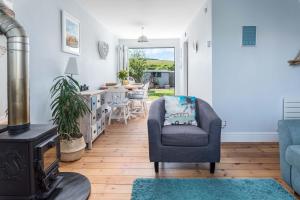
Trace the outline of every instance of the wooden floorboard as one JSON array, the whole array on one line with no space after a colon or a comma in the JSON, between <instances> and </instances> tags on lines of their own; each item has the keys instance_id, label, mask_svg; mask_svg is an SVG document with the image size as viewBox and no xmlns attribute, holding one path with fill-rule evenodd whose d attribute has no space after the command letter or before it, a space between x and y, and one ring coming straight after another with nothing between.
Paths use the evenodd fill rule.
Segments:
<instances>
[{"instance_id":1,"label":"wooden floorboard","mask_svg":"<svg viewBox=\"0 0 300 200\"><path fill-rule=\"evenodd\" d=\"M153 164L149 162L148 153L148 141L146 119L133 119L126 127L124 124L115 122L106 130L105 134L100 136L93 144L93 149L86 152L81 160L71 163L61 163L60 171L67 171L78 172L87 176L92 184L92 193L90 197L91 200L126 200L130 199L133 181L137 178L145 177L150 178L154 178L158 177L163 178L256 178L273 178L283 185L287 190L291 192L290 188L280 179L279 158L279 151L277 143L228 143L222 144L222 157L221 162L217 165L215 174L211 175L208 171L209 167L206 163L198 164L162 163L159 175L154 173Z\"/></svg>"}]
</instances>

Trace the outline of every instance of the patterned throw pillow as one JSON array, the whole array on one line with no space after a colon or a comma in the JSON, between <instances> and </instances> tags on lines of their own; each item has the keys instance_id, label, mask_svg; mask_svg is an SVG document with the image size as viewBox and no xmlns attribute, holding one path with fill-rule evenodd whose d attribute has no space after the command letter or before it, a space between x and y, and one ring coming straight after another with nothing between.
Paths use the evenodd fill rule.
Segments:
<instances>
[{"instance_id":1,"label":"patterned throw pillow","mask_svg":"<svg viewBox=\"0 0 300 200\"><path fill-rule=\"evenodd\" d=\"M176 96L166 96L165 99L165 108L166 112L165 116L165 120L164 124L165 126L170 125L193 125L197 126L196 115L196 97Z\"/></svg>"}]
</instances>

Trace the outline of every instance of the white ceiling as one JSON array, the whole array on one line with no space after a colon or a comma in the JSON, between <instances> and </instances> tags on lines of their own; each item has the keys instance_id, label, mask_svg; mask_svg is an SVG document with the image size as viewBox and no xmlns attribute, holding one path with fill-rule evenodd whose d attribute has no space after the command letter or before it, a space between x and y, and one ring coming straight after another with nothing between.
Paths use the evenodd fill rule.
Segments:
<instances>
[{"instance_id":1,"label":"white ceiling","mask_svg":"<svg viewBox=\"0 0 300 200\"><path fill-rule=\"evenodd\" d=\"M204 0L80 0L78 1L92 13L99 21L101 23L120 38L133 39L141 35L141 26L145 27L144 33L150 38L177 38L181 36L189 23L199 10L201 7Z\"/></svg>"}]
</instances>

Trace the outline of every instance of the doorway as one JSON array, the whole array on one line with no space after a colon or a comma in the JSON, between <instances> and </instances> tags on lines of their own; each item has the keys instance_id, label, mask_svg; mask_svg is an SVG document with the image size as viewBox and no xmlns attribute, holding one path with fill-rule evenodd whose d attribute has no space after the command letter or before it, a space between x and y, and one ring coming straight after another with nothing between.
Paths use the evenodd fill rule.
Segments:
<instances>
[{"instance_id":1,"label":"doorway","mask_svg":"<svg viewBox=\"0 0 300 200\"><path fill-rule=\"evenodd\" d=\"M175 95L175 47L144 47L142 48L129 48L128 52L129 62L129 76L133 78L137 82L145 83L149 82L149 91L148 95L150 100L154 100L162 96L171 96Z\"/></svg>"}]
</instances>

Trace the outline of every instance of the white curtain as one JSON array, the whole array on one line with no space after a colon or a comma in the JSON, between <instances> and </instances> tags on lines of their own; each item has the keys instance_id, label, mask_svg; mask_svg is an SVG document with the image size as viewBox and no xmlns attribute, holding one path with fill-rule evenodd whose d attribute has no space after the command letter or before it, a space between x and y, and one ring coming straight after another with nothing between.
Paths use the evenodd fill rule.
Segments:
<instances>
[{"instance_id":1,"label":"white curtain","mask_svg":"<svg viewBox=\"0 0 300 200\"><path fill-rule=\"evenodd\" d=\"M122 70L128 70L129 63L128 56L128 47L127 47L123 45L119 45L118 48L118 72Z\"/></svg>"}]
</instances>

